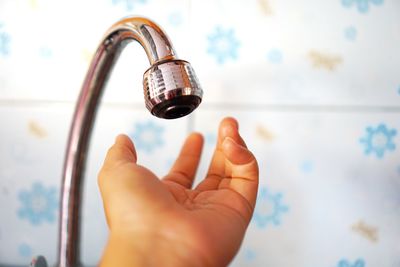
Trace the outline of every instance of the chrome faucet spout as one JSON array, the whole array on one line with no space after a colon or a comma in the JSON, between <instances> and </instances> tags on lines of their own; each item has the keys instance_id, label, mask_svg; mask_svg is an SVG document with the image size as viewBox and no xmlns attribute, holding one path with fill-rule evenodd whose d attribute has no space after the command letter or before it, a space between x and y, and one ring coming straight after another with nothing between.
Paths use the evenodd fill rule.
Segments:
<instances>
[{"instance_id":1,"label":"chrome faucet spout","mask_svg":"<svg viewBox=\"0 0 400 267\"><path fill-rule=\"evenodd\" d=\"M118 48L122 48L126 41L136 40L142 45L146 53L150 63L152 65L157 62L176 58L176 53L171 43L166 34L162 31L158 25L148 19L139 17L129 17L124 19L123 19L113 25L106 34L103 43L108 49L113 50L114 44Z\"/></svg>"},{"instance_id":2,"label":"chrome faucet spout","mask_svg":"<svg viewBox=\"0 0 400 267\"><path fill-rule=\"evenodd\" d=\"M134 40L140 43L143 47L152 66L144 73L144 96L146 106L152 114L160 118L171 119L182 117L190 113L200 104L203 92L192 68L188 62L178 59L175 51L166 34L153 22L145 18L137 17L130 17L121 20L112 26L102 40L93 58L81 90L71 125L64 163L60 207L58 258L57 266L65 267L80 266L79 248L80 234L80 212L83 177L88 146L94 120L103 90L115 63L126 44Z\"/></svg>"}]
</instances>

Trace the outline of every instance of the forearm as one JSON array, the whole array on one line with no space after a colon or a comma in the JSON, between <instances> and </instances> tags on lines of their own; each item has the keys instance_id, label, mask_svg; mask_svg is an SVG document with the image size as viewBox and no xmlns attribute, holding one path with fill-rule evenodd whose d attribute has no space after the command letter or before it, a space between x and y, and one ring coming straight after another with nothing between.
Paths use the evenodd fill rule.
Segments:
<instances>
[{"instance_id":1,"label":"forearm","mask_svg":"<svg viewBox=\"0 0 400 267\"><path fill-rule=\"evenodd\" d=\"M178 243L174 243L155 236L133 236L125 234L121 234L111 233L100 264L100 267L113 267L117 266L126 267L139 267L143 266L150 267L162 266L169 267L187 267L207 266L191 254L191 253L187 248Z\"/></svg>"}]
</instances>

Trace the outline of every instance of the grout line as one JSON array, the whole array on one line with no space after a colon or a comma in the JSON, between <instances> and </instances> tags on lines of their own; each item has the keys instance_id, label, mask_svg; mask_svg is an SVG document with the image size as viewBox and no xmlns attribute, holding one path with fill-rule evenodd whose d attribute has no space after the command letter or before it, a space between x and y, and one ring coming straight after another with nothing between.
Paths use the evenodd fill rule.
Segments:
<instances>
[{"instance_id":1,"label":"grout line","mask_svg":"<svg viewBox=\"0 0 400 267\"><path fill-rule=\"evenodd\" d=\"M382 106L360 105L326 105L304 104L225 104L221 103L221 104L212 103L210 104L203 104L202 109L209 110L224 109L244 110L253 111L267 111L290 112L296 111L305 112L336 112L340 113L353 112L400 112L400 106Z\"/></svg>"},{"instance_id":2,"label":"grout line","mask_svg":"<svg viewBox=\"0 0 400 267\"><path fill-rule=\"evenodd\" d=\"M74 104L74 102L70 101L66 101L54 100L56 101L50 100L44 100L26 99L0 99L0 106L30 106L49 105L58 105L62 104L63 105L70 104Z\"/></svg>"},{"instance_id":3,"label":"grout line","mask_svg":"<svg viewBox=\"0 0 400 267\"><path fill-rule=\"evenodd\" d=\"M267 104L235 103L203 103L200 107L203 111L214 110L228 110L230 109L242 111L264 111L287 112L299 111L300 112L336 112L340 113L355 112L394 112L392 113L400 112L400 106L387 106L381 105L377 106L367 105L326 105L304 104ZM17 100L0 99L0 107L31 107L47 105L49 106L60 105L64 105L75 106L75 102L69 101L38 100L31 100L27 99ZM105 103L101 103L101 107L111 108L132 109L141 109L146 110L144 103L140 102L134 103L103 102Z\"/></svg>"}]
</instances>

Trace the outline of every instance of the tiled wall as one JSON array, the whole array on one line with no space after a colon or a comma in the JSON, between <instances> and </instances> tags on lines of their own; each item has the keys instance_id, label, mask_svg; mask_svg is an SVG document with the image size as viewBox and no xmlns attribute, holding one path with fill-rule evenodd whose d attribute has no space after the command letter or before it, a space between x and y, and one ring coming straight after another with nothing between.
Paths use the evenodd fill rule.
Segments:
<instances>
[{"instance_id":1,"label":"tiled wall","mask_svg":"<svg viewBox=\"0 0 400 267\"><path fill-rule=\"evenodd\" d=\"M57 238L58 202L62 165L68 130L76 99L90 59L102 35L110 25L123 16L137 14L151 18L160 24L171 38L180 57L191 62L197 73L205 92L203 103L191 116L179 120L165 121L152 117L144 107L141 85L142 74L149 65L140 45L133 44L124 51L107 86L92 138L84 189L82 254L85 265L96 265L107 237L107 231L96 181L96 176L105 154L117 133L124 132L132 137L138 150L139 162L161 175L168 170L187 133L193 130L202 131L207 141L197 180L204 174L214 146L218 122L225 116L236 116L249 147L254 151L260 166L260 189L256 210L244 242L232 266L260 266L283 267L301 266L350 267L399 267L400 261L400 0L304 0L300 1L276 0L69 0L0 0L0 266L17 265L26 266L34 255L44 254L51 263L55 262Z\"/></svg>"}]
</instances>

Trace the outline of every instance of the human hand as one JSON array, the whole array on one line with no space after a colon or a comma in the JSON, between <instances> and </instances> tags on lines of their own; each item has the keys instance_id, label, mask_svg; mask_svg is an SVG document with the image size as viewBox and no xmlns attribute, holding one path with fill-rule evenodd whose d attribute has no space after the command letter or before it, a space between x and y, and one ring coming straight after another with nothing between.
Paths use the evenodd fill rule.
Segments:
<instances>
[{"instance_id":1,"label":"human hand","mask_svg":"<svg viewBox=\"0 0 400 267\"><path fill-rule=\"evenodd\" d=\"M188 136L175 163L169 173L160 180L156 175L146 168L137 164L137 155L133 144L127 136L122 135L118 136L115 143L109 150L99 175L98 180L110 233L109 240L101 262L101 266L226 266L237 253L254 210L258 186L258 167L256 159L246 146L238 131L238 123L232 118L226 118L220 123L217 143L206 178L192 190L192 185L199 162L204 141L200 134L194 133Z\"/></svg>"}]
</instances>

